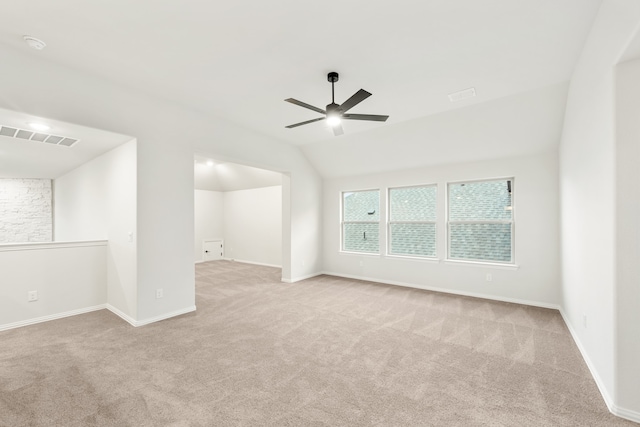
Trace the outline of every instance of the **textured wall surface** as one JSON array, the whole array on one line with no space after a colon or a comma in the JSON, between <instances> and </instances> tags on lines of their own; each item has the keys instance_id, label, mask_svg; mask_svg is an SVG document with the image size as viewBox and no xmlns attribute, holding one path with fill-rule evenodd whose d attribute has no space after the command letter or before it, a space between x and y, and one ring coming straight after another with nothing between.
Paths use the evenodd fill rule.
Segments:
<instances>
[{"instance_id":1,"label":"textured wall surface","mask_svg":"<svg viewBox=\"0 0 640 427\"><path fill-rule=\"evenodd\" d=\"M0 243L31 242L47 242L52 241L52 194L51 179L0 179Z\"/></svg>"}]
</instances>

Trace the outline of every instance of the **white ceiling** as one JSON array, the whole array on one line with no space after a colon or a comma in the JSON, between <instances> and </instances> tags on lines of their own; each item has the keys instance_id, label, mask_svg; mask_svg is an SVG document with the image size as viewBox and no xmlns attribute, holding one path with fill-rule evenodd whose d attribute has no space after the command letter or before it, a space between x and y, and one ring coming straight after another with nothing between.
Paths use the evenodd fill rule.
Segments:
<instances>
[{"instance_id":1,"label":"white ceiling","mask_svg":"<svg viewBox=\"0 0 640 427\"><path fill-rule=\"evenodd\" d=\"M640 58L640 30L630 42L625 51L620 59L620 62L635 60Z\"/></svg>"},{"instance_id":2,"label":"white ceiling","mask_svg":"<svg viewBox=\"0 0 640 427\"><path fill-rule=\"evenodd\" d=\"M302 149L306 156L324 177L333 177L368 174L440 164L468 162L497 158L514 157L557 149L560 141L568 89L568 82L543 88L417 119L403 123L388 126L379 130L349 135L332 140L305 145Z\"/></svg>"},{"instance_id":3,"label":"white ceiling","mask_svg":"<svg viewBox=\"0 0 640 427\"><path fill-rule=\"evenodd\" d=\"M92 159L132 139L132 137L49 119L37 117L23 113L0 109L0 125L29 130L29 123L42 123L48 125L52 128L44 133L69 137L80 140L71 147L67 147L4 136L0 136L0 178L56 178Z\"/></svg>"},{"instance_id":4,"label":"white ceiling","mask_svg":"<svg viewBox=\"0 0 640 427\"><path fill-rule=\"evenodd\" d=\"M390 1L353 0L331 3L290 0L249 0L229 2L164 0L160 1L113 0L106 2L78 0L4 0L0 43L28 50L21 38L25 33L45 40L47 49L30 53L205 112L216 115L263 133L298 145L335 139L322 122L287 130L283 126L316 117L315 113L282 101L289 96L322 108L330 101L330 85L326 80L326 72L337 71L342 75L335 89L338 104L362 87L374 95L353 109L353 113L390 114L388 123L349 122L344 125L346 135L388 129L406 121L566 81L570 76L601 0L402 0ZM473 99L450 104L446 94L473 86L479 95Z\"/></svg>"},{"instance_id":5,"label":"white ceiling","mask_svg":"<svg viewBox=\"0 0 640 427\"><path fill-rule=\"evenodd\" d=\"M282 174L277 172L226 162L220 162L208 157L196 155L194 167L194 186L196 190L221 191L234 191L273 186L282 185Z\"/></svg>"}]
</instances>

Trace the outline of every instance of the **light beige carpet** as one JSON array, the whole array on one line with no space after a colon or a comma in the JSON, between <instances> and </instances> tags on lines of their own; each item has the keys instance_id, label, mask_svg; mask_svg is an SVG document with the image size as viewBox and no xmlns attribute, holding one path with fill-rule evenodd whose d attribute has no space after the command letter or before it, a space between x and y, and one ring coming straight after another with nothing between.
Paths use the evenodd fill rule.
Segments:
<instances>
[{"instance_id":1,"label":"light beige carpet","mask_svg":"<svg viewBox=\"0 0 640 427\"><path fill-rule=\"evenodd\" d=\"M233 426L237 425L278 426L610 426L636 425L610 415L588 370L557 311L323 276L290 285L279 282L280 270L218 260L197 266L197 312L135 329L105 310L0 333L0 426Z\"/></svg>"}]
</instances>

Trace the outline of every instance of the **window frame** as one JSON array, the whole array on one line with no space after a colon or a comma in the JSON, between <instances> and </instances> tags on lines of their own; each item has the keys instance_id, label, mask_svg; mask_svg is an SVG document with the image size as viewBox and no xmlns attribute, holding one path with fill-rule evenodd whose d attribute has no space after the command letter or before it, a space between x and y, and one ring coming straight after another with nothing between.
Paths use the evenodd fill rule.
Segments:
<instances>
[{"instance_id":1,"label":"window frame","mask_svg":"<svg viewBox=\"0 0 640 427\"><path fill-rule=\"evenodd\" d=\"M484 264L506 266L516 266L515 237L515 221L516 217L515 188L515 176L505 177L456 181L446 182L445 210L446 220L446 234L445 253L447 262L463 263ZM511 221L501 220L456 221L451 221L450 216L450 186L460 184L468 184L488 182L493 182L496 181L511 181ZM510 230L511 234L510 250L511 260L507 262L497 260L452 258L450 253L451 245L451 223L458 224L511 224Z\"/></svg>"},{"instance_id":2,"label":"window frame","mask_svg":"<svg viewBox=\"0 0 640 427\"><path fill-rule=\"evenodd\" d=\"M389 187L388 186L386 193L386 202L387 206L386 213L386 256L404 258L422 259L431 260L438 260L438 183L432 183L430 184L423 184ZM416 188L422 188L424 187L434 187L436 191L436 207L435 205L436 219L433 221L391 221L391 191L395 189ZM417 255L399 254L395 254L391 252L392 239L391 226L393 224L434 224L435 228L435 246L436 248L434 256Z\"/></svg>"},{"instance_id":3,"label":"window frame","mask_svg":"<svg viewBox=\"0 0 640 427\"><path fill-rule=\"evenodd\" d=\"M344 249L344 228L345 224L378 224L378 229L379 231L382 215L380 208L381 205L380 200L382 192L380 188L368 188L366 189L340 191L340 237L339 242L340 248L339 253L363 255L376 256L381 256L380 241L380 233L378 230L378 248L377 252L352 251ZM344 221L344 197L345 193L371 192L372 191L378 191L378 204L377 209L379 213L379 219L376 221Z\"/></svg>"}]
</instances>

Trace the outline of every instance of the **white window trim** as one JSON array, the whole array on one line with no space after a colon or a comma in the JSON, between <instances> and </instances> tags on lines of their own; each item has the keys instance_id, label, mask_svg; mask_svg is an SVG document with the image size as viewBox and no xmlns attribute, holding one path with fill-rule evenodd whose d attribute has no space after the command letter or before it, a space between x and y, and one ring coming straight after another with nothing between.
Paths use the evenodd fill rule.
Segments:
<instances>
[{"instance_id":1,"label":"white window trim","mask_svg":"<svg viewBox=\"0 0 640 427\"><path fill-rule=\"evenodd\" d=\"M386 202L387 206L386 213L386 247L385 256L392 258L403 258L417 260L441 261L438 258L438 221L437 214L438 192L438 183L431 183L429 184L421 184L402 186L388 187L386 193ZM424 187L434 187L436 191L436 221L391 221L391 191L395 189L416 188L421 188ZM391 253L392 236L391 229L391 224L403 224L401 223L414 224L435 224L435 242L436 248L434 256L430 256L412 255Z\"/></svg>"},{"instance_id":2,"label":"white window trim","mask_svg":"<svg viewBox=\"0 0 640 427\"><path fill-rule=\"evenodd\" d=\"M512 270L517 270L521 267L516 264L504 263L500 263L485 261L478 261L458 259L448 259L441 261L445 264L452 265L456 265L468 267L490 267L495 269Z\"/></svg>"},{"instance_id":3,"label":"white window trim","mask_svg":"<svg viewBox=\"0 0 640 427\"><path fill-rule=\"evenodd\" d=\"M412 261L418 262L433 263L438 264L442 262L442 260L436 256L437 257L432 257L405 255L401 255L387 254L383 257L393 260L395 259L399 260Z\"/></svg>"},{"instance_id":4,"label":"white window trim","mask_svg":"<svg viewBox=\"0 0 640 427\"><path fill-rule=\"evenodd\" d=\"M344 226L346 223L353 224L376 224L380 225L381 220L375 221L344 221L344 193L353 193L373 191L378 191L379 195L378 205L377 209L379 213L379 218L381 218L380 205L380 195L382 192L380 188L367 188L369 189L352 190L340 191L340 220L339 253L346 254L376 256L381 256L380 243L378 243L378 252L369 252L349 251L344 249Z\"/></svg>"},{"instance_id":5,"label":"white window trim","mask_svg":"<svg viewBox=\"0 0 640 427\"><path fill-rule=\"evenodd\" d=\"M446 182L445 204L446 226L445 263L465 264L493 266L502 266L519 268L516 263L515 252L515 224L516 216L515 177L499 177L501 178L480 179ZM511 181L511 221L500 220L490 221L450 221L449 214L449 209L450 185L480 183L484 182L505 181ZM450 257L451 227L451 223L458 224L511 224L511 262L504 262L492 260L462 259Z\"/></svg>"}]
</instances>

